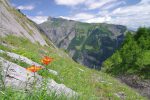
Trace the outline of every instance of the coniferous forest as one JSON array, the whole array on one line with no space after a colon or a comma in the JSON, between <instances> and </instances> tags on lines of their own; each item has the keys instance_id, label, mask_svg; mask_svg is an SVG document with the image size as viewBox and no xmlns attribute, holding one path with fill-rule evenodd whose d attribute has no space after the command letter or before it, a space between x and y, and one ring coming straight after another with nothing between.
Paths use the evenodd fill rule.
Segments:
<instances>
[{"instance_id":1,"label":"coniferous forest","mask_svg":"<svg viewBox=\"0 0 150 100\"><path fill-rule=\"evenodd\" d=\"M141 77L142 78L150 78L150 45L150 28L139 28L136 33L127 32L126 35L124 42L119 50L118 50L109 58L103 63L103 70L114 75L124 75L128 74L130 75L135 74Z\"/></svg>"}]
</instances>

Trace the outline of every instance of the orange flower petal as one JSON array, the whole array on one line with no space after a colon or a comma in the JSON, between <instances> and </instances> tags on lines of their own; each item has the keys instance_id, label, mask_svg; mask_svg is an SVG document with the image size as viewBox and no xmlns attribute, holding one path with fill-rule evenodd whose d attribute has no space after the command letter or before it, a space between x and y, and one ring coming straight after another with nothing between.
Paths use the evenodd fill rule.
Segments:
<instances>
[{"instance_id":1,"label":"orange flower petal","mask_svg":"<svg viewBox=\"0 0 150 100\"><path fill-rule=\"evenodd\" d=\"M37 71L42 69L41 65L40 67L33 65L30 67L26 68L26 70L33 72L37 72Z\"/></svg>"},{"instance_id":2,"label":"orange flower petal","mask_svg":"<svg viewBox=\"0 0 150 100\"><path fill-rule=\"evenodd\" d=\"M53 61L53 58L51 58L47 56L46 56L40 61L44 64L47 65Z\"/></svg>"}]
</instances>

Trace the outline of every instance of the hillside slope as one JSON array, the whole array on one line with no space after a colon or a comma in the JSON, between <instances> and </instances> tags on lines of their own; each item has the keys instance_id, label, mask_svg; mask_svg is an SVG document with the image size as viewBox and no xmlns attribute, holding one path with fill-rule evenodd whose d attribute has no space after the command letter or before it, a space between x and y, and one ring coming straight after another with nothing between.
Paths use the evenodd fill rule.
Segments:
<instances>
[{"instance_id":1,"label":"hillside slope","mask_svg":"<svg viewBox=\"0 0 150 100\"><path fill-rule=\"evenodd\" d=\"M41 75L43 79L52 79L56 82L60 84L64 84L66 86L79 94L80 96L74 100L111 100L109 99L116 100L123 100L121 99L130 100L134 100L136 99L141 100L145 100L147 99L141 96L135 91L130 88L124 84L121 83L117 80L104 73L95 70L89 69L85 67L78 64L71 59L63 52L54 48L45 46L46 47L40 46L41 45L31 43L30 41L22 38L20 38L13 36L7 36L9 37L1 38L0 40L4 41L8 45L6 46L0 45L0 49L4 51L10 52L21 55L28 58L37 63L42 64L40 60L43 56L44 55L54 58L54 60L51 64L47 66L47 69L53 70L57 72L59 74L57 75L56 75L45 70L44 69L35 74L37 74ZM21 94L17 92L13 93L6 90L7 91L2 91L7 95L4 95L0 93L1 98L9 98L14 97L15 99L14 100L19 98L19 100L23 100L25 99L20 99L20 97L31 100L36 100L41 97L40 92L36 92L36 95L32 94L29 93L31 92L26 92L26 94ZM14 60L6 54L0 53L0 57L10 62L16 63L16 64L25 68L29 67L31 65L18 60ZM56 95L52 100L67 100L62 98L58 99ZM48 99L45 100L49 100L50 96L49 98L44 97ZM16 75L20 77L22 76L20 75ZM11 96L7 96L8 94L10 95L11 93ZM11 46L13 48L10 48L10 44ZM32 99L32 97L35 98L35 99ZM11 82L11 80L8 81ZM13 83L12 86L13 88ZM16 95L18 96L13 96ZM10 99L5 99L8 100Z\"/></svg>"},{"instance_id":2,"label":"hillside slope","mask_svg":"<svg viewBox=\"0 0 150 100\"><path fill-rule=\"evenodd\" d=\"M87 66L91 68L93 68L100 69L101 63L106 59L112 55L116 48L118 48L122 42L124 37L124 34L126 31L127 30L125 26L109 24L102 23L100 24L94 24L85 23L69 20L64 19L60 18L55 18L49 17L47 21L41 24L40 25L50 39L60 48L62 48L68 52L73 59L79 63Z\"/></svg>"}]
</instances>

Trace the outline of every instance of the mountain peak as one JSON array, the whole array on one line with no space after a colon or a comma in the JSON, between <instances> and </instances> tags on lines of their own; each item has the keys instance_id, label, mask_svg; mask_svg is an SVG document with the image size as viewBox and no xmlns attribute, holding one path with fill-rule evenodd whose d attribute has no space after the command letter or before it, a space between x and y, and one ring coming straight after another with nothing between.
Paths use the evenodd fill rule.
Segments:
<instances>
[{"instance_id":1,"label":"mountain peak","mask_svg":"<svg viewBox=\"0 0 150 100\"><path fill-rule=\"evenodd\" d=\"M49 21L53 19L50 15L47 19Z\"/></svg>"}]
</instances>

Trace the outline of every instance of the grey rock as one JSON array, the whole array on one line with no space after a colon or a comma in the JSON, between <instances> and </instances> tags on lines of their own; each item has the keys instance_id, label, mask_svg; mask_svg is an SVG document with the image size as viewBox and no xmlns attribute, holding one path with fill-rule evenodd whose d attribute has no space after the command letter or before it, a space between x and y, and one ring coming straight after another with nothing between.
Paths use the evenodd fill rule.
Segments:
<instances>
[{"instance_id":1,"label":"grey rock","mask_svg":"<svg viewBox=\"0 0 150 100\"><path fill-rule=\"evenodd\" d=\"M116 96L122 100L125 100L126 96L124 92L119 92L114 94L116 95Z\"/></svg>"},{"instance_id":2,"label":"grey rock","mask_svg":"<svg viewBox=\"0 0 150 100\"><path fill-rule=\"evenodd\" d=\"M71 41L75 36L75 32L74 27L76 23L75 21L69 21L69 20L67 21L61 18L55 18L49 17L47 22L44 22L46 23L40 25L42 29L43 29L46 34L55 44L55 45L59 46L58 45L62 48L66 48L66 50L69 45ZM55 22L59 23L57 24L59 25L55 25Z\"/></svg>"},{"instance_id":3,"label":"grey rock","mask_svg":"<svg viewBox=\"0 0 150 100\"><path fill-rule=\"evenodd\" d=\"M34 65L43 67L44 68L43 66L31 60L26 57L19 55L15 53L10 52L6 52L2 50L0 50L0 53L5 53L10 57L13 59L21 61L26 63L30 65ZM54 70L50 69L49 68L49 72L54 75L58 75L58 72Z\"/></svg>"},{"instance_id":4,"label":"grey rock","mask_svg":"<svg viewBox=\"0 0 150 100\"><path fill-rule=\"evenodd\" d=\"M26 63L30 65L34 65L41 66L41 67L43 66L31 60L26 57L16 54L17 53L6 52L7 55L13 59L18 60L19 60Z\"/></svg>"},{"instance_id":5,"label":"grey rock","mask_svg":"<svg viewBox=\"0 0 150 100\"><path fill-rule=\"evenodd\" d=\"M10 35L14 35L27 38L28 39L32 42L34 42L32 43L38 42L42 45L47 45L47 44L43 37L42 36L42 35L36 26L25 17L26 16L22 14L18 11L14 9L16 8L11 7L11 6L8 1L9 0L1 0L0 5L0 19L1 17L0 24L0 29L1 33L0 36L6 36L12 34Z\"/></svg>"},{"instance_id":6,"label":"grey rock","mask_svg":"<svg viewBox=\"0 0 150 100\"><path fill-rule=\"evenodd\" d=\"M48 69L49 73L53 74L54 75L58 75L58 72L55 71L51 69Z\"/></svg>"},{"instance_id":7,"label":"grey rock","mask_svg":"<svg viewBox=\"0 0 150 100\"><path fill-rule=\"evenodd\" d=\"M5 51L1 50L0 49L0 53L5 53Z\"/></svg>"},{"instance_id":8,"label":"grey rock","mask_svg":"<svg viewBox=\"0 0 150 100\"><path fill-rule=\"evenodd\" d=\"M24 68L18 65L8 61L0 57L0 62L2 65L3 72L2 73L5 85L6 86L12 87L18 89L23 89L30 90L34 87L39 88L37 89L43 88L41 87L45 84L43 83L45 79L41 76L36 73L33 73L28 71ZM63 84L59 84L57 83L52 79L48 79L46 86L47 88L47 92L54 92L58 95L63 94L69 97L71 97L77 95L77 93L71 89L67 87Z\"/></svg>"},{"instance_id":9,"label":"grey rock","mask_svg":"<svg viewBox=\"0 0 150 100\"><path fill-rule=\"evenodd\" d=\"M7 86L13 86L14 88L21 89L25 89L26 87L26 85L31 84L33 84L34 79L35 81L34 77L34 73L28 71L24 68L14 63L8 61L0 57L0 63L1 63L3 68L3 72L2 74L4 78L5 84ZM36 78L40 80L42 79L42 77L36 74L38 73L35 73L35 74Z\"/></svg>"},{"instance_id":10,"label":"grey rock","mask_svg":"<svg viewBox=\"0 0 150 100\"><path fill-rule=\"evenodd\" d=\"M64 95L73 96L74 94L74 96L78 94L71 89L69 88L65 88L67 87L63 84L59 84L58 86L58 82L57 84L54 80L48 80L48 84L47 85L49 90L54 91L58 90L57 91L56 94L59 95L63 93L64 93ZM70 95L70 94L71 94L72 95Z\"/></svg>"}]
</instances>

